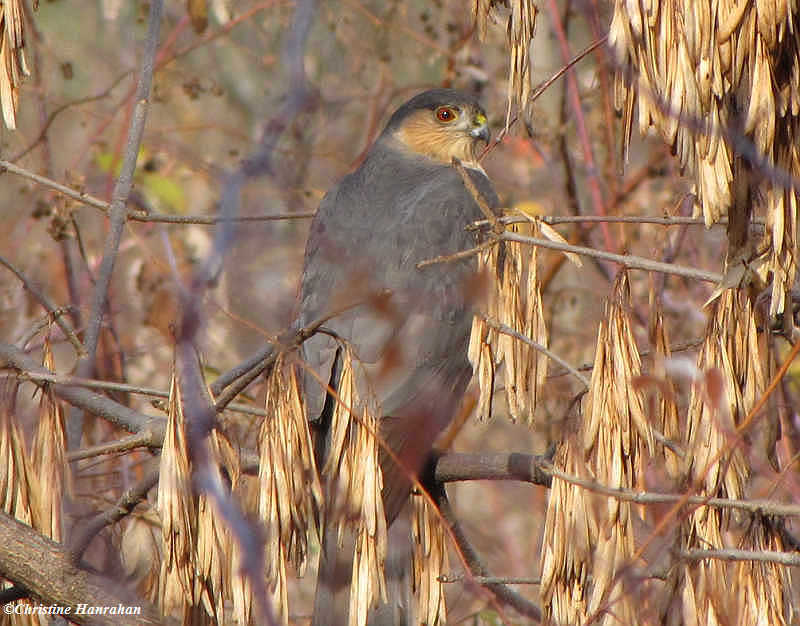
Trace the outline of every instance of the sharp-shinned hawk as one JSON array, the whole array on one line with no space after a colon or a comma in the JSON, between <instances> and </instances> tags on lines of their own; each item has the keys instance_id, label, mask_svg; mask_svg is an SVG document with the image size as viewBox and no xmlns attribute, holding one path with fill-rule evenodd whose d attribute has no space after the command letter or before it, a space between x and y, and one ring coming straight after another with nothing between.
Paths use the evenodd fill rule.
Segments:
<instances>
[{"instance_id":1,"label":"sharp-shinned hawk","mask_svg":"<svg viewBox=\"0 0 800 626\"><path fill-rule=\"evenodd\" d=\"M384 476L384 506L389 525L405 503L411 484L409 475L419 472L430 454L434 440L455 416L472 373L467 352L474 309L475 257L417 268L419 262L441 255L449 255L476 246L476 235L465 228L484 215L452 160L459 160L488 206L497 207L497 195L476 157L489 138L486 114L475 98L451 89L433 89L417 95L397 109L357 170L347 176L324 197L311 225L305 255L299 324L303 327L349 303L359 303L326 321L327 334L318 333L303 344L302 353L310 371L304 376L304 392L309 417L317 432L318 462L324 462L327 452L326 431L334 401L321 382L337 390L342 355L338 338L348 343L366 373L366 382L382 408L380 434L404 467L384 453L380 462ZM336 568L335 546L326 545L322 557L314 624L339 624L350 573Z\"/></svg>"}]
</instances>

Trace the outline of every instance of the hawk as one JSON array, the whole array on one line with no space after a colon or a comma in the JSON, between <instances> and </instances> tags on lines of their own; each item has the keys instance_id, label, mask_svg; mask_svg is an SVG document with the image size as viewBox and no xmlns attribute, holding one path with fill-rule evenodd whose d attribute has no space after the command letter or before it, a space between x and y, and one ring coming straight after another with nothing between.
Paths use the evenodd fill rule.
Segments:
<instances>
[{"instance_id":1,"label":"hawk","mask_svg":"<svg viewBox=\"0 0 800 626\"><path fill-rule=\"evenodd\" d=\"M455 415L472 374L467 352L474 309L475 257L417 268L419 262L475 247L477 235L465 228L484 215L453 161L461 161L476 190L491 208L498 205L497 195L476 157L490 138L486 115L475 97L452 89L433 89L416 95L396 110L358 168L325 195L312 222L307 242L301 286L299 323L302 328L345 306L324 325L326 332L316 334L302 345L302 355L307 364L303 385L308 415L316 431L316 455L321 468L328 452L326 431L335 401L321 381L336 391L341 371L342 341L347 342L366 375L365 382L381 406L380 435L394 454L381 456L384 507L388 525L399 515L411 487L410 475L419 473L429 456L434 441ZM327 541L322 554L314 624L347 623L343 615L350 575L333 545Z\"/></svg>"}]
</instances>

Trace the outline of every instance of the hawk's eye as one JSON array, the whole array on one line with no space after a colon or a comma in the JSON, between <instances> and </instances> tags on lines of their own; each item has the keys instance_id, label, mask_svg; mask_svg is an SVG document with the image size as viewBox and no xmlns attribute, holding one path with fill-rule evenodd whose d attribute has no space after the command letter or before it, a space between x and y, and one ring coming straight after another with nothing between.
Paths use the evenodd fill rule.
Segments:
<instances>
[{"instance_id":1,"label":"hawk's eye","mask_svg":"<svg viewBox=\"0 0 800 626\"><path fill-rule=\"evenodd\" d=\"M454 121L457 117L457 111L453 107L445 106L437 108L435 114L437 119L441 122L448 123Z\"/></svg>"}]
</instances>

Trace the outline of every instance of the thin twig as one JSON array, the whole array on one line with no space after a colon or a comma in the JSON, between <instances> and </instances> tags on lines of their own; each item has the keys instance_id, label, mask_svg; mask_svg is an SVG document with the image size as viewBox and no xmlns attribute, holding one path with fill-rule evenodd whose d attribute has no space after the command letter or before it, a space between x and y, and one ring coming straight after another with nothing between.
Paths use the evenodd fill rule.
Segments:
<instances>
[{"instance_id":1,"label":"thin twig","mask_svg":"<svg viewBox=\"0 0 800 626\"><path fill-rule=\"evenodd\" d=\"M706 226L704 219L684 216L671 216L607 215L569 215L565 216L549 215L535 217L548 225L554 225L576 223L597 223L601 222L614 223L649 224L668 226L683 225ZM505 215L497 220L503 224L528 223L531 218L514 215ZM489 220L479 220L469 226L468 230L482 228L489 224ZM764 220L752 220L753 227L763 232ZM721 218L720 221L714 223L710 227L727 226L727 218Z\"/></svg>"},{"instance_id":2,"label":"thin twig","mask_svg":"<svg viewBox=\"0 0 800 626\"><path fill-rule=\"evenodd\" d=\"M225 222L254 222L305 219L313 218L315 212L306 212L241 216L203 215L176 215L157 213L149 213L138 210L127 210L126 216L128 220L147 223L191 224L196 225L214 225ZM76 190L49 178L35 173L11 162L0 159L0 172L6 171L30 180L60 193L82 204L98 209L108 215L110 211L110 204L87 193Z\"/></svg>"},{"instance_id":3,"label":"thin twig","mask_svg":"<svg viewBox=\"0 0 800 626\"><path fill-rule=\"evenodd\" d=\"M550 86L570 69L588 55L606 42L608 37L606 35L589 45L558 70L548 79L539 84L531 93L528 101L533 102L539 98ZM496 139L488 144L480 156L478 160L482 160L484 156L503 140L510 128L514 126L519 119L519 114L513 116L505 127L501 130Z\"/></svg>"},{"instance_id":4,"label":"thin twig","mask_svg":"<svg viewBox=\"0 0 800 626\"><path fill-rule=\"evenodd\" d=\"M108 212L110 208L109 203L83 192L78 191L51 179L32 172L9 161L4 160L0 160L0 173L6 171L30 180L56 191L83 204Z\"/></svg>"},{"instance_id":5,"label":"thin twig","mask_svg":"<svg viewBox=\"0 0 800 626\"><path fill-rule=\"evenodd\" d=\"M102 418L132 433L140 433L148 430L152 431L154 445L159 445L164 435L166 420L160 416L151 416L134 410L107 397L77 386L48 383L41 381L34 381L40 386L48 384L55 394L73 406ZM10 367L24 373L40 375L52 375L54 374L15 346L0 342L0 366Z\"/></svg>"},{"instance_id":6,"label":"thin twig","mask_svg":"<svg viewBox=\"0 0 800 626\"><path fill-rule=\"evenodd\" d=\"M279 354L288 350L298 347L306 340L321 330L323 325L329 320L342 314L370 300L367 297L341 307L319 318L309 325L300 329L289 331L271 345L264 348L255 355L221 376L211 385L210 390L215 397L215 404L217 411L223 410L240 393L272 365Z\"/></svg>"},{"instance_id":7,"label":"thin twig","mask_svg":"<svg viewBox=\"0 0 800 626\"><path fill-rule=\"evenodd\" d=\"M443 486L439 485L431 494L442 517L448 525L452 536L460 553L463 557L466 566L473 577L478 576L487 577L489 573L483 564L477 552L470 543L450 503ZM539 623L542 619L541 610L537 606L505 585L497 583L489 583L483 586L490 591L499 601L512 607L521 614Z\"/></svg>"},{"instance_id":8,"label":"thin twig","mask_svg":"<svg viewBox=\"0 0 800 626\"><path fill-rule=\"evenodd\" d=\"M574 68L570 65L566 75L568 99L574 116L575 128L583 155L588 183L589 192L595 212L603 215L607 213L607 209L600 184L599 174L596 167L587 125L580 99L577 77ZM547 5L557 40L565 63L569 63L570 57L569 45L559 10L555 0L547 0ZM613 240L607 226L604 222L601 226L605 243L607 248L613 248Z\"/></svg>"},{"instance_id":9,"label":"thin twig","mask_svg":"<svg viewBox=\"0 0 800 626\"><path fill-rule=\"evenodd\" d=\"M109 96L113 89L127 77L133 73L129 70L116 77L108 87L98 94L68 102L56 108L49 114L40 131L38 136L25 148L11 158L12 161L17 161L22 158L35 148L40 142L44 140L50 127L57 117L63 112L73 107L98 101Z\"/></svg>"},{"instance_id":10,"label":"thin twig","mask_svg":"<svg viewBox=\"0 0 800 626\"><path fill-rule=\"evenodd\" d=\"M112 441L69 452L67 455L68 462L105 455L129 451L137 448L146 447L153 447L152 435L150 432L134 434ZM161 442L159 442L157 447L161 447Z\"/></svg>"},{"instance_id":11,"label":"thin twig","mask_svg":"<svg viewBox=\"0 0 800 626\"><path fill-rule=\"evenodd\" d=\"M487 325L501 333L512 337L519 340L532 347L560 365L565 369L588 389L590 384L588 379L573 366L561 357L544 346L510 327L486 316L482 316Z\"/></svg>"},{"instance_id":12,"label":"thin twig","mask_svg":"<svg viewBox=\"0 0 800 626\"><path fill-rule=\"evenodd\" d=\"M17 375L19 379L24 380L47 382L62 385L68 385L96 389L143 395L167 399L169 395L169 391L135 385L94 379L84 379L72 376L66 376L41 372L20 371ZM260 416L266 416L265 411L248 405L237 403L225 404L225 409L237 412Z\"/></svg>"},{"instance_id":13,"label":"thin twig","mask_svg":"<svg viewBox=\"0 0 800 626\"><path fill-rule=\"evenodd\" d=\"M95 516L77 528L71 538L69 549L74 563L78 563L91 542L103 529L119 521L131 513L138 503L145 499L148 492L158 483L160 466L160 459L157 457L149 460L144 478L124 492L113 506Z\"/></svg>"},{"instance_id":14,"label":"thin twig","mask_svg":"<svg viewBox=\"0 0 800 626\"><path fill-rule=\"evenodd\" d=\"M489 207L486 200L476 187L470 175L462 164L458 159L453 158L452 165L458 172L467 190L475 201L486 218L492 226L493 230L498 233L503 231L498 222L498 216L492 211L493 207Z\"/></svg>"},{"instance_id":15,"label":"thin twig","mask_svg":"<svg viewBox=\"0 0 800 626\"><path fill-rule=\"evenodd\" d=\"M85 339L86 355L78 361L76 372L79 377L90 378L94 370L96 353L106 307L114 267L127 216L126 202L130 193L149 105L154 65L158 45L163 5L163 0L151 0L148 29L136 94L136 102L132 116L119 176L112 192L109 214L110 224L104 247L103 256L93 292ZM70 413L67 428L68 449L78 448L83 432L83 413L75 407Z\"/></svg>"},{"instance_id":16,"label":"thin twig","mask_svg":"<svg viewBox=\"0 0 800 626\"><path fill-rule=\"evenodd\" d=\"M254 355L216 378L209 388L211 393L215 398L221 394L223 390L240 377L246 374L265 361L275 350L274 345L268 345L260 350Z\"/></svg>"},{"instance_id":17,"label":"thin twig","mask_svg":"<svg viewBox=\"0 0 800 626\"><path fill-rule=\"evenodd\" d=\"M416 266L417 269L422 269L428 266L436 264L453 262L474 256L497 243L497 238L492 238L469 250L462 251L448 255L441 255L418 262Z\"/></svg>"},{"instance_id":18,"label":"thin twig","mask_svg":"<svg viewBox=\"0 0 800 626\"><path fill-rule=\"evenodd\" d=\"M624 255L598 250L593 248L520 235L506 231L492 241L470 249L456 253L463 256L479 253L482 249L499 241L512 241L584 256L611 261L628 268L674 275L719 284L722 280L722 275L718 273L661 262L634 255ZM426 265L437 263L445 263L451 260L453 255L429 259L422 262Z\"/></svg>"},{"instance_id":19,"label":"thin twig","mask_svg":"<svg viewBox=\"0 0 800 626\"><path fill-rule=\"evenodd\" d=\"M251 369L242 375L215 398L215 407L218 412L228 407L234 398L250 385L253 381L264 373L276 360L278 353L270 350L270 354L263 360L254 365Z\"/></svg>"},{"instance_id":20,"label":"thin twig","mask_svg":"<svg viewBox=\"0 0 800 626\"><path fill-rule=\"evenodd\" d=\"M201 215L178 215L147 213L136 211L128 211L128 219L132 221L177 224L210 225L215 225L225 222L255 222L289 220L308 219L314 217L315 212L305 212L243 216Z\"/></svg>"},{"instance_id":21,"label":"thin twig","mask_svg":"<svg viewBox=\"0 0 800 626\"><path fill-rule=\"evenodd\" d=\"M692 550L683 550L678 553L680 558L694 561L708 559L715 559L727 561L751 561L771 563L795 567L800 566L800 555L794 553L762 550L756 551L733 549L722 549L712 550L694 549Z\"/></svg>"},{"instance_id":22,"label":"thin twig","mask_svg":"<svg viewBox=\"0 0 800 626\"><path fill-rule=\"evenodd\" d=\"M58 311L59 310L46 294L39 289L25 274L4 257L0 254L0 265L4 266L16 276L22 283L25 289L29 291L48 313L50 318L57 324L74 348L79 356L84 355L86 351L70 325Z\"/></svg>"},{"instance_id":23,"label":"thin twig","mask_svg":"<svg viewBox=\"0 0 800 626\"><path fill-rule=\"evenodd\" d=\"M576 486L584 488L592 492L612 497L622 501L632 502L638 504L669 504L681 502L694 506L705 506L746 511L752 514L769 515L779 517L795 517L800 516L800 505L788 504L767 500L754 499L750 500L687 495L636 491L629 489L609 487L590 480L583 479L566 473L551 465L542 469L555 477Z\"/></svg>"},{"instance_id":24,"label":"thin twig","mask_svg":"<svg viewBox=\"0 0 800 626\"><path fill-rule=\"evenodd\" d=\"M722 275L718 273L660 262L634 255L622 255L582 246L578 246L542 239L524 236L513 233L506 232L499 236L501 240L518 242L556 250L564 252L570 252L592 258L596 258L614 262L628 268L674 275L719 284L722 280Z\"/></svg>"}]
</instances>

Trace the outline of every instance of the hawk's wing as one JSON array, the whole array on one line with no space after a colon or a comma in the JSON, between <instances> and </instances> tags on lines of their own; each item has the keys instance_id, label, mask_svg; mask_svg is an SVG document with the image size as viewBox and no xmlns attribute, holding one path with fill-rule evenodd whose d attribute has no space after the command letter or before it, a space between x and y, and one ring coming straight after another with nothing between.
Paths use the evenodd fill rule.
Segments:
<instances>
[{"instance_id":1,"label":"hawk's wing","mask_svg":"<svg viewBox=\"0 0 800 626\"><path fill-rule=\"evenodd\" d=\"M369 384L386 414L400 418L421 411L444 422L426 427L431 439L449 420L472 372L466 356L473 308L468 295L474 277L475 259L416 268L417 262L474 247L476 238L464 228L483 215L454 168L411 157L378 143L361 167L325 196L312 223L306 250L299 323L302 327L349 304L361 303L329 320L324 326L352 345L359 360L365 364ZM320 380L336 385L336 375L331 379L337 348L335 340L319 333L304 344L302 354L315 375L305 375L305 392L311 420L319 417L327 396ZM476 186L491 207L497 204L497 196L483 172L469 170Z\"/></svg>"}]
</instances>

